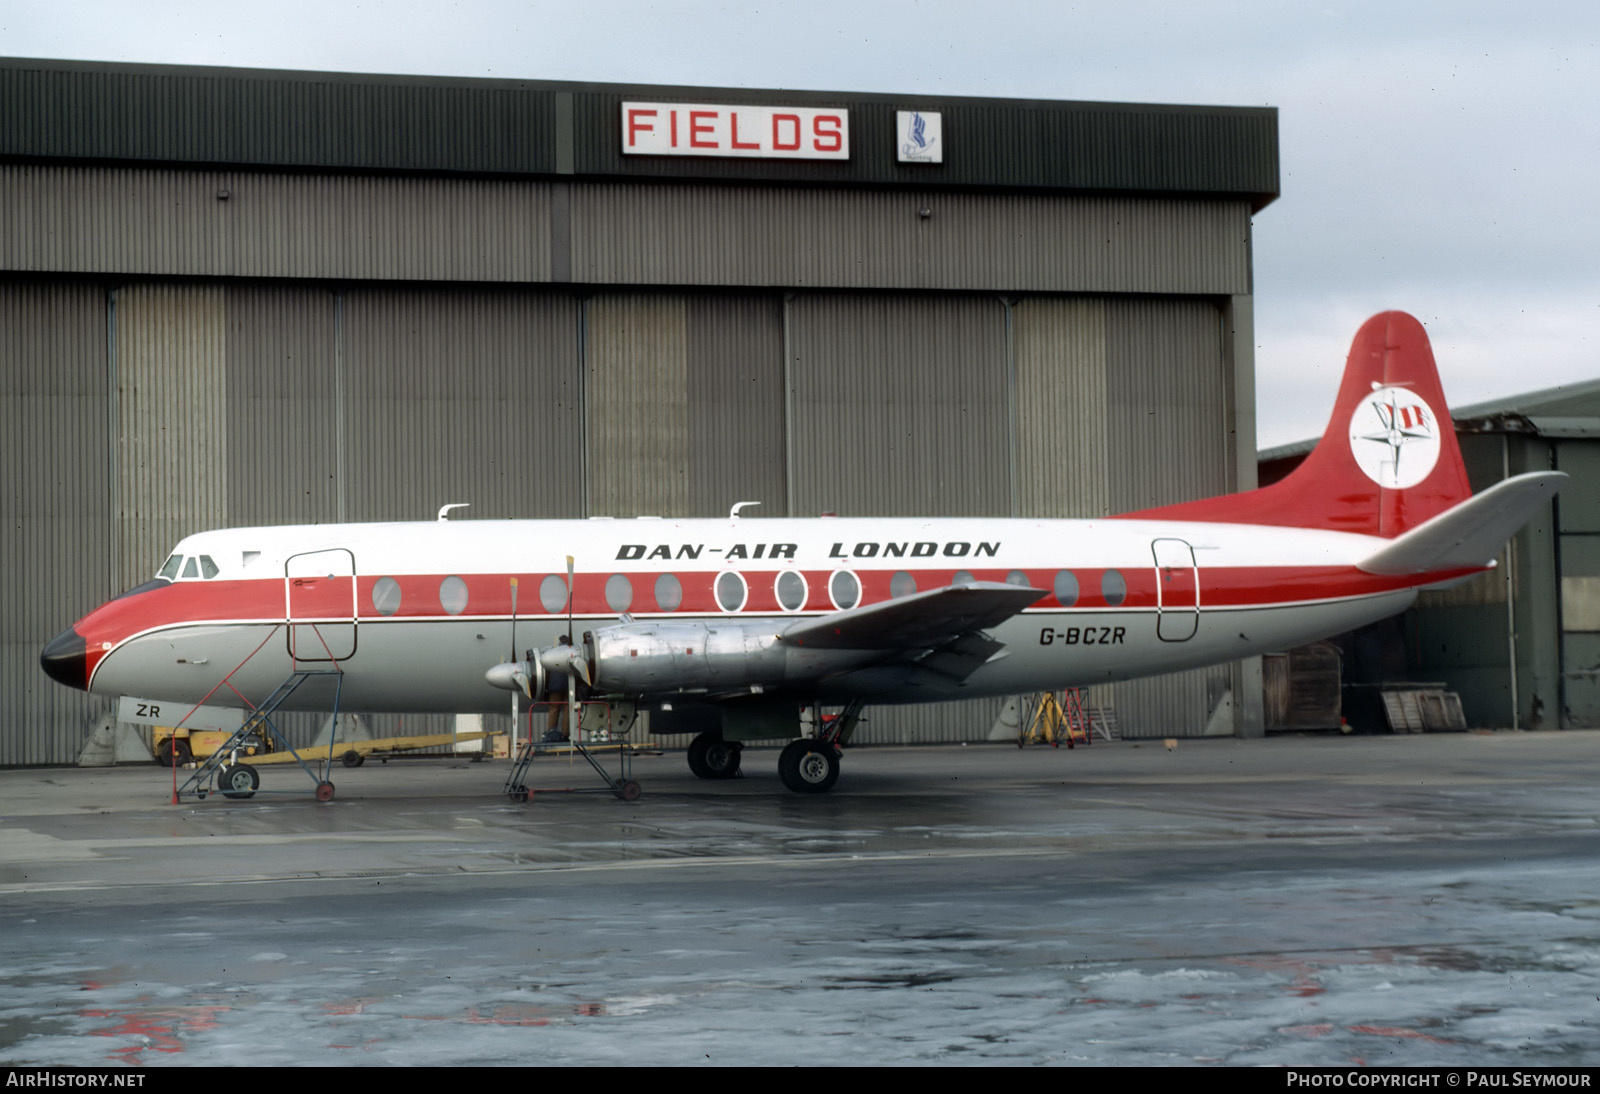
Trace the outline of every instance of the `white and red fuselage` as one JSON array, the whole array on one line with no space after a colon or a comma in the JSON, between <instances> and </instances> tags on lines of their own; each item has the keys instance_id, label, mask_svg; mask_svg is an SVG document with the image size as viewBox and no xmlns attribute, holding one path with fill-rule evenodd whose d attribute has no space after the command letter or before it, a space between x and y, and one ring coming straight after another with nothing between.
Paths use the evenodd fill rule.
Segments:
<instances>
[{"instance_id":1,"label":"white and red fuselage","mask_svg":"<svg viewBox=\"0 0 1600 1094\"><path fill-rule=\"evenodd\" d=\"M1349 629L1405 609L1421 585L1474 572L1461 567L1424 575L1375 575L1357 568L1384 540L1324 530L1136 519L1079 520L737 519L703 520L454 521L235 529L188 536L173 554L213 560L216 576L180 578L107 603L75 625L84 645L83 686L96 693L144 695L230 705L263 699L295 666L342 668L342 708L375 711L502 711L506 697L484 682L485 671L509 659L515 578L517 654L615 622L624 611L637 621L741 621L779 633L791 624L961 582L1011 583L1040 590L1036 602L988 631L1007 651L960 680L927 677L869 663L812 681L800 689L825 702L858 697L874 703L901 703L1008 694L1131 678L1250 656ZM566 592L568 554L575 565L570 622Z\"/></svg>"}]
</instances>

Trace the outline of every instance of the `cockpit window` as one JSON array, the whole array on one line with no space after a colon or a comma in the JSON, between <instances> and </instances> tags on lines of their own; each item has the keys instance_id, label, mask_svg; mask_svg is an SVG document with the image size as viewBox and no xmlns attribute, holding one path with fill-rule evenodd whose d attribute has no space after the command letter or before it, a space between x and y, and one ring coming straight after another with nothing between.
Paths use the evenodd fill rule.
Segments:
<instances>
[{"instance_id":1,"label":"cockpit window","mask_svg":"<svg viewBox=\"0 0 1600 1094\"><path fill-rule=\"evenodd\" d=\"M209 556L201 555L199 558L201 570L204 578L209 579L214 578L219 572L219 568Z\"/></svg>"},{"instance_id":2,"label":"cockpit window","mask_svg":"<svg viewBox=\"0 0 1600 1094\"><path fill-rule=\"evenodd\" d=\"M182 574L183 578L188 579L197 578L199 575L198 560L196 556L190 556L186 561Z\"/></svg>"},{"instance_id":3,"label":"cockpit window","mask_svg":"<svg viewBox=\"0 0 1600 1094\"><path fill-rule=\"evenodd\" d=\"M176 579L183 561L183 556L174 553L168 559L160 570L157 576L171 580Z\"/></svg>"}]
</instances>

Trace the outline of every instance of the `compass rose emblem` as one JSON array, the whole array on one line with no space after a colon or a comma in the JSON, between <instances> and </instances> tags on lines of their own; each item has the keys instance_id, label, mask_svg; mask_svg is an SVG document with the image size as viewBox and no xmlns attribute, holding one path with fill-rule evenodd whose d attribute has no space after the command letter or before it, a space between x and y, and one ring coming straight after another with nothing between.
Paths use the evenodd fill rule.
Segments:
<instances>
[{"instance_id":1,"label":"compass rose emblem","mask_svg":"<svg viewBox=\"0 0 1600 1094\"><path fill-rule=\"evenodd\" d=\"M1436 416L1425 401L1408 389L1391 387L1378 387L1361 401L1351 418L1349 434L1352 453L1358 465L1369 478L1384 488L1403 489L1418 484L1433 470L1440 452L1440 441Z\"/></svg>"}]
</instances>

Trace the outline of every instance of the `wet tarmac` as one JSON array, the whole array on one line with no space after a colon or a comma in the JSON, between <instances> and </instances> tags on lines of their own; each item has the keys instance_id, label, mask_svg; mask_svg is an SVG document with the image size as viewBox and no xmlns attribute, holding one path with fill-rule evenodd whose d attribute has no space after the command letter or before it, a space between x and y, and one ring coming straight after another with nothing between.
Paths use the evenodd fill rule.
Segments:
<instances>
[{"instance_id":1,"label":"wet tarmac","mask_svg":"<svg viewBox=\"0 0 1600 1094\"><path fill-rule=\"evenodd\" d=\"M0 1063L73 1065L888 1064L1574 1065L1600 1063L1600 734L1499 734L1125 744L1063 750L1002 746L851 750L832 794L797 798L779 787L775 751L746 751L746 778L713 784L691 777L679 752L635 761L643 798L542 794L519 806L499 794L505 763L422 760L335 770L336 799L319 804L303 774L267 771L263 786L292 794L168 803L168 775L154 768L0 771ZM532 785L589 786L586 768L541 759Z\"/></svg>"}]
</instances>

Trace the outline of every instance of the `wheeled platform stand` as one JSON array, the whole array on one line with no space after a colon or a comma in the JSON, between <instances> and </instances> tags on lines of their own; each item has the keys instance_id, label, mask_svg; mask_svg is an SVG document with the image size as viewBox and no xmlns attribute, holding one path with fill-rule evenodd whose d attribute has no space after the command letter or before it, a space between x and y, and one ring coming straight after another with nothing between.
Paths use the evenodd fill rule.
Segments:
<instances>
[{"instance_id":1,"label":"wheeled platform stand","mask_svg":"<svg viewBox=\"0 0 1600 1094\"><path fill-rule=\"evenodd\" d=\"M324 802L332 800L335 788L329 778L334 750L330 745L320 774L303 759L278 729L272 717L301 685L313 677L333 677L335 688L332 711L336 733L343 673L336 668L296 670L281 683L261 706L250 712L236 731L214 752L199 764L187 780L174 790L174 805L184 793L192 793L203 801L213 790L231 799L248 799L258 793L294 793L290 791L261 791L259 776L255 769L241 759L240 752L252 738L264 741L270 739L277 749L288 752L313 783L317 800Z\"/></svg>"},{"instance_id":2,"label":"wheeled platform stand","mask_svg":"<svg viewBox=\"0 0 1600 1094\"><path fill-rule=\"evenodd\" d=\"M637 719L637 710L631 703L586 702L578 705L582 715L577 719L570 740L546 742L536 739L530 729L529 739L519 748L515 762L502 790L513 803L524 804L537 793L585 793L608 792L624 801L632 801L640 797L641 787L632 778L632 747L624 740ZM588 763L603 784L595 787L551 787L531 788L527 785L528 773L533 760L541 753L549 754L569 748L577 752ZM585 742L585 735L603 733L617 746L618 768L616 777L608 773L595 756L593 748ZM551 704L535 704L548 709Z\"/></svg>"}]
</instances>

